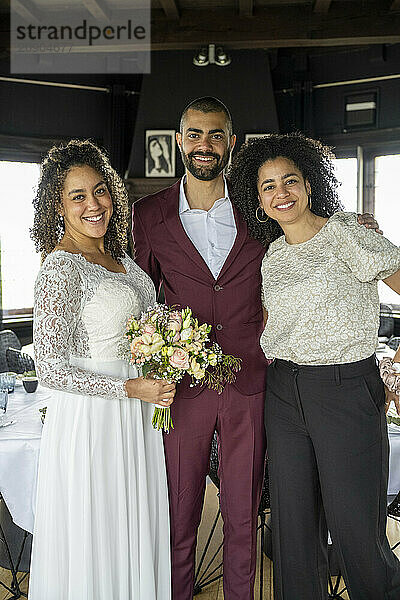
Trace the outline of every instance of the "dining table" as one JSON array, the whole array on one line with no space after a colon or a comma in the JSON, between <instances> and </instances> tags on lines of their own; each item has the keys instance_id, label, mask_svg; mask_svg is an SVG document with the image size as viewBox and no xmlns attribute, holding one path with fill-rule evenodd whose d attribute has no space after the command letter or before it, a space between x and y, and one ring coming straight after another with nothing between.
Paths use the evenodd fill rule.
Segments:
<instances>
[{"instance_id":1,"label":"dining table","mask_svg":"<svg viewBox=\"0 0 400 600\"><path fill-rule=\"evenodd\" d=\"M33 531L37 473L42 425L40 409L46 406L51 397L51 391L39 385L35 393L26 393L21 382L17 379L14 392L9 395L8 407L6 413L0 418L0 493L6 504L12 516L13 522L21 528L29 532ZM1 426L11 421L9 425Z\"/></svg>"},{"instance_id":2,"label":"dining table","mask_svg":"<svg viewBox=\"0 0 400 600\"><path fill-rule=\"evenodd\" d=\"M18 598L26 596L23 583L30 566L30 554L34 517L34 507L36 492L36 484L42 426L40 409L46 406L51 397L51 391L40 386L32 393L27 393L24 389L21 380L17 378L14 391L9 396L7 411L0 418L0 565L11 573L9 577L4 570L5 579L0 576L0 588L12 594L7 598Z\"/></svg>"},{"instance_id":3,"label":"dining table","mask_svg":"<svg viewBox=\"0 0 400 600\"><path fill-rule=\"evenodd\" d=\"M21 381L17 379L14 392L9 395L8 407L6 413L0 417L0 497L5 503L11 516L13 523L26 532L33 533L38 465L42 430L42 414L39 410L46 407L52 396L52 391L40 385L34 393L25 392ZM389 471L388 502L400 491L400 423L388 423L388 430L390 446L390 462ZM394 407L390 410L395 417ZM0 522L0 542L2 531Z\"/></svg>"}]
</instances>

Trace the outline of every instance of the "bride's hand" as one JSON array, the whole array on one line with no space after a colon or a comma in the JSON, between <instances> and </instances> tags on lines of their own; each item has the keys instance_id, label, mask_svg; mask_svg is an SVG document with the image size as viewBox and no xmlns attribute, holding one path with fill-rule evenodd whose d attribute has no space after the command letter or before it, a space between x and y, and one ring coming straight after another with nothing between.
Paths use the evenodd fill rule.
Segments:
<instances>
[{"instance_id":1,"label":"bride's hand","mask_svg":"<svg viewBox=\"0 0 400 600\"><path fill-rule=\"evenodd\" d=\"M129 398L138 398L143 401L156 404L162 407L167 407L171 405L173 401L176 389L176 383L169 383L164 380L158 380L150 378L139 377L134 379L130 379L125 382L125 387Z\"/></svg>"}]
</instances>

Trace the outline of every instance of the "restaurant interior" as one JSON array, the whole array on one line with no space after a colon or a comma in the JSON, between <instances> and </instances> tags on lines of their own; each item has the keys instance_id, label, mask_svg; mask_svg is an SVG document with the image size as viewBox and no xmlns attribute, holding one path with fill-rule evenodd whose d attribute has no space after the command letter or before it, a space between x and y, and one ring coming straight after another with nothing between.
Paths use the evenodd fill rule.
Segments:
<instances>
[{"instance_id":1,"label":"restaurant interior","mask_svg":"<svg viewBox=\"0 0 400 600\"><path fill-rule=\"evenodd\" d=\"M73 71L67 59L57 72L52 54L41 50L24 56L26 71L13 69L10 38L13 9L19 18L36 23L53 10L74 10L75 1L35 0L0 0L0 188L4 192L0 205L0 372L16 372L14 397L10 392L7 414L16 424L0 430L0 600L27 597L33 513L31 504L40 439L42 409L49 398L45 388L28 391L21 377L35 370L32 342L34 281L41 263L28 233L33 220L32 196L39 177L39 163L51 145L74 139L90 139L108 152L111 163L127 185L130 203L175 183L185 172L175 141L181 112L191 100L205 95L220 98L231 112L237 140L236 151L249 138L267 134L300 131L334 148L338 178L342 183L339 194L346 211L374 214L385 236L400 246L400 205L397 175L400 171L400 0L151 0L151 49L103 53L98 72ZM196 595L207 600L222 599L221 520L218 508L218 453L214 445L197 553ZM259 513L259 551L254 598L273 599L271 538L268 491L265 487ZM380 321L378 356L392 356L400 344L400 297L383 286L380 290ZM391 449L388 505L400 494L400 418L392 407L387 416ZM112 14L126 20L133 0L86 0L82 3L88 18ZM329 598L349 598L332 551ZM388 513L388 536L400 558L400 509ZM162 142L167 165L156 170L148 142L153 136ZM147 52L152 67L141 65L143 51ZM133 254L133 242L129 239L129 253ZM12 436L19 422L22 429Z\"/></svg>"}]
</instances>

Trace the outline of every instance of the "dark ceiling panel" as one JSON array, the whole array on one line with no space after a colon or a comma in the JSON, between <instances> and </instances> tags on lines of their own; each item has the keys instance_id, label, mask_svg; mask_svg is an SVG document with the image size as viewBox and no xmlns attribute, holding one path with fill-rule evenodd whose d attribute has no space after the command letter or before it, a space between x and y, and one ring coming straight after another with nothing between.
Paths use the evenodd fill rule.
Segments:
<instances>
[{"instance_id":1,"label":"dark ceiling panel","mask_svg":"<svg viewBox=\"0 0 400 600\"><path fill-rule=\"evenodd\" d=\"M332 0L315 0L314 8L314 12L317 13L321 14L325 14L328 12L331 5Z\"/></svg>"},{"instance_id":2,"label":"dark ceiling panel","mask_svg":"<svg viewBox=\"0 0 400 600\"><path fill-rule=\"evenodd\" d=\"M239 0L239 14L242 16L247 17L251 17L253 13L253 0Z\"/></svg>"},{"instance_id":3,"label":"dark ceiling panel","mask_svg":"<svg viewBox=\"0 0 400 600\"><path fill-rule=\"evenodd\" d=\"M165 22L154 18L152 26L152 49L158 50L195 48L210 43L223 44L231 48L268 48L287 47L352 46L370 44L387 44L400 43L400 13L390 13L387 6L384 10L381 3L370 0L368 4L361 2L331 2L329 12L321 14L314 12L312 3L308 7L303 4L270 8L254 7L253 18L241 16L236 12L214 8L211 19L209 11L182 9L179 22Z\"/></svg>"}]
</instances>

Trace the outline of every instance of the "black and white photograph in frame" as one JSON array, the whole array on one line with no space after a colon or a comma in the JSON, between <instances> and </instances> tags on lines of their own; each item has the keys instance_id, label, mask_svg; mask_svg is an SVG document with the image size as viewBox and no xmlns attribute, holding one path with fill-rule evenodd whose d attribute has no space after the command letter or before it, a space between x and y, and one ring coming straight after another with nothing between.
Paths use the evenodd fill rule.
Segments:
<instances>
[{"instance_id":1,"label":"black and white photograph in frame","mask_svg":"<svg viewBox=\"0 0 400 600\"><path fill-rule=\"evenodd\" d=\"M256 138L264 137L270 134L266 133L246 133L245 136L245 142L246 142L251 139Z\"/></svg>"},{"instance_id":2,"label":"black and white photograph in frame","mask_svg":"<svg viewBox=\"0 0 400 600\"><path fill-rule=\"evenodd\" d=\"M145 177L175 177L175 130L146 130Z\"/></svg>"}]
</instances>

